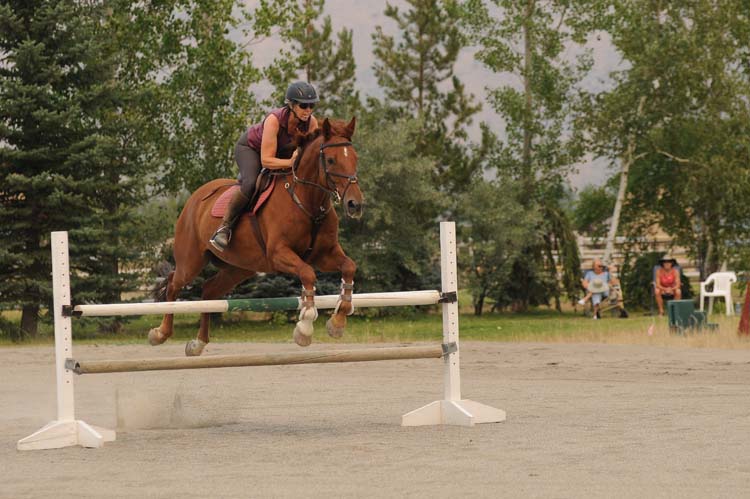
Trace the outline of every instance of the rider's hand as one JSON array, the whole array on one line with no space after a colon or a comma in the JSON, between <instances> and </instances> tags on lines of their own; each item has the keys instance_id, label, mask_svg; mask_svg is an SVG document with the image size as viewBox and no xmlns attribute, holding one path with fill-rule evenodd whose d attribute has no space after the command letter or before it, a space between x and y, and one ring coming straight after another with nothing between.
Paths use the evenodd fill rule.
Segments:
<instances>
[{"instance_id":1,"label":"rider's hand","mask_svg":"<svg viewBox=\"0 0 750 499\"><path fill-rule=\"evenodd\" d=\"M294 166L297 157L300 149L298 148L296 148L293 153L290 159L290 166Z\"/></svg>"}]
</instances>

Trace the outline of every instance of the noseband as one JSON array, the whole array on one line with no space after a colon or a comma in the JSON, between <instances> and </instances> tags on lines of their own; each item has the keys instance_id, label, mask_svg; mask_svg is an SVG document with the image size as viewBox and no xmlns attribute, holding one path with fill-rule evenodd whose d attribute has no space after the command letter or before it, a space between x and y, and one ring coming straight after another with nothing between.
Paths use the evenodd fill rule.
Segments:
<instances>
[{"instance_id":1,"label":"noseband","mask_svg":"<svg viewBox=\"0 0 750 499\"><path fill-rule=\"evenodd\" d=\"M296 204L303 212L309 216L315 225L319 225L331 209L334 205L330 202L326 208L323 204L319 208L320 213L313 215L303 204L295 192L295 187L297 184L308 185L319 189L326 193L335 204L340 204L350 186L358 183L357 173L350 175L329 171L327 167L327 158L325 154L326 149L334 147L341 147L352 146L352 142L346 141L347 142L329 143L322 143L319 150L319 163L318 168L323 170L326 182L326 185L322 185L316 182L312 182L298 177L297 172L301 158L301 153L292 167L292 184L287 183L285 187ZM339 177L347 180L346 186L341 194L340 194L332 177Z\"/></svg>"}]
</instances>

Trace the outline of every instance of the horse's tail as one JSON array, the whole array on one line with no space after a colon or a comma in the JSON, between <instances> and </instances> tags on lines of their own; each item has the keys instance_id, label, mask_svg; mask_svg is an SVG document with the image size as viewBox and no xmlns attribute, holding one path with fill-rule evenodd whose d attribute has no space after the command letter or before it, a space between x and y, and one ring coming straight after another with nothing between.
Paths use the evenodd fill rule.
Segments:
<instances>
[{"instance_id":1,"label":"horse's tail","mask_svg":"<svg viewBox=\"0 0 750 499\"><path fill-rule=\"evenodd\" d=\"M165 301L167 288L169 283L169 276L173 270L172 265L166 261L161 261L156 268L157 278L153 288L152 289L152 296L155 302L160 302Z\"/></svg>"}]
</instances>

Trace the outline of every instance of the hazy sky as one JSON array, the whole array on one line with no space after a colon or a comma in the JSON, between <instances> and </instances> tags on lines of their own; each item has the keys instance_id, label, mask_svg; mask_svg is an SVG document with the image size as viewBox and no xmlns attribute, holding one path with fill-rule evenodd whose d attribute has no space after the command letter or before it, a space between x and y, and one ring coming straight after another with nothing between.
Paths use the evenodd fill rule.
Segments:
<instances>
[{"instance_id":1,"label":"hazy sky","mask_svg":"<svg viewBox=\"0 0 750 499\"><path fill-rule=\"evenodd\" d=\"M326 0L325 14L330 15L334 31L345 27L353 30L353 46L357 69L356 74L358 86L363 95L382 96L372 69L373 60L371 35L379 24L387 34L396 34L397 28L394 22L383 14L387 2L379 0ZM485 69L481 63L475 60L471 49L465 49L460 55L455 68L455 73L466 86L469 92L480 98L485 92L485 87L494 87L509 83L518 84L518 80L511 76L493 73ZM605 88L609 83L608 74L619 65L620 59L610 43L606 34L600 34L600 40L593 38L589 44L594 51L595 67L583 83L586 88L593 89ZM608 175L605 161L595 161L579 165L579 173L571 176L571 183L578 188L590 183L601 184ZM264 64L271 61L277 52L279 45L278 40L267 40L253 47L255 63ZM475 117L474 136L478 128L478 123L482 121L489 123L494 130L501 130L502 126L500 118L485 104L482 112ZM390 0L391 5L407 6L403 0ZM576 54L570 50L567 56L572 58Z\"/></svg>"}]
</instances>

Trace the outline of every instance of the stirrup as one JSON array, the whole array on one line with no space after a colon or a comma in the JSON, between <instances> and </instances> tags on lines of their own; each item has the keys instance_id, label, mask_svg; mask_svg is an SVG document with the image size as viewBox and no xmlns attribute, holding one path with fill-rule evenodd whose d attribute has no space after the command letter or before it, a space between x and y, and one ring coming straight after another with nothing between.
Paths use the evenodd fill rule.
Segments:
<instances>
[{"instance_id":1,"label":"stirrup","mask_svg":"<svg viewBox=\"0 0 750 499\"><path fill-rule=\"evenodd\" d=\"M222 224L217 230L211 238L209 242L214 248L221 252L225 251L228 245L231 240L232 234L232 229L227 225ZM226 241L219 240L218 238L224 235L226 236Z\"/></svg>"}]
</instances>

